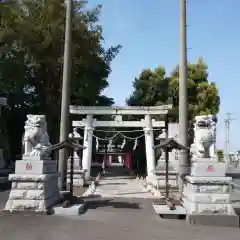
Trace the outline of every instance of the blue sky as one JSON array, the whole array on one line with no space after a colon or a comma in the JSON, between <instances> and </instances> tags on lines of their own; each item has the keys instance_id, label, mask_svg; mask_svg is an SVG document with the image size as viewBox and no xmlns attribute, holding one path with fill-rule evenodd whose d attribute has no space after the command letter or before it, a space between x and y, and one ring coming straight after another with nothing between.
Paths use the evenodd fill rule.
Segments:
<instances>
[{"instance_id":1,"label":"blue sky","mask_svg":"<svg viewBox=\"0 0 240 240\"><path fill-rule=\"evenodd\" d=\"M128 97L132 90L132 83L135 77L145 68L154 68L160 65L164 66L169 73L178 63L179 59L179 0L89 0L89 6L93 6L97 4L103 4L103 8L101 18L101 23L104 28L105 45L108 46L120 44L124 47L112 64L112 72L109 78L109 88L104 92L109 96L113 97L117 105L123 105L126 97ZM223 148L224 144L224 112L231 112L234 119L231 125L231 134L230 151L240 149L240 139L238 135L240 132L238 125L240 122L240 109L239 105L240 95L240 82L238 78L240 75L240 30L239 26L240 20L240 13L239 15L240 4L240 0L188 0L188 12L187 16L188 32L188 60L195 62L199 56L203 57L209 68L209 81L215 81L220 92L221 102L217 134L217 148Z\"/></svg>"}]
</instances>

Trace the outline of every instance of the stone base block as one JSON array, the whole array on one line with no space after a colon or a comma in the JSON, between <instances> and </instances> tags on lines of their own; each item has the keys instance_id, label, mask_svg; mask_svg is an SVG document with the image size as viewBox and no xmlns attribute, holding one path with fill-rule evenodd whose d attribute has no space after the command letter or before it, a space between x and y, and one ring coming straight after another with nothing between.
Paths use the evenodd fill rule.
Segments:
<instances>
[{"instance_id":1,"label":"stone base block","mask_svg":"<svg viewBox=\"0 0 240 240\"><path fill-rule=\"evenodd\" d=\"M83 178L78 178L80 179L76 178L73 178L73 186L81 187L84 186L85 182ZM67 183L70 184L71 180L70 182L70 178L67 178Z\"/></svg>"},{"instance_id":2,"label":"stone base block","mask_svg":"<svg viewBox=\"0 0 240 240\"><path fill-rule=\"evenodd\" d=\"M59 173L54 173L50 174L27 174L29 175L23 174L9 174L9 180L13 182L26 182L24 183L31 182L36 182L41 183L39 182L44 182L51 179L53 182L55 179L56 183L58 181L56 180L59 176Z\"/></svg>"},{"instance_id":3,"label":"stone base block","mask_svg":"<svg viewBox=\"0 0 240 240\"><path fill-rule=\"evenodd\" d=\"M230 193L231 189L231 178L227 177L206 177L186 176L186 183L184 189L184 193L183 204L187 210L188 214L213 214L220 215L218 214L234 215L235 213L234 209L232 205L231 197Z\"/></svg>"},{"instance_id":4,"label":"stone base block","mask_svg":"<svg viewBox=\"0 0 240 240\"><path fill-rule=\"evenodd\" d=\"M87 170L79 169L73 169L73 172L74 174L84 176L86 171ZM67 174L70 174L71 173L70 169L68 169Z\"/></svg>"},{"instance_id":5,"label":"stone base block","mask_svg":"<svg viewBox=\"0 0 240 240\"><path fill-rule=\"evenodd\" d=\"M50 197L45 199L9 199L6 204L5 207L5 211L26 211L26 210L30 211L41 212L45 212L51 207L57 203L58 203L59 199L59 197L58 195L54 195Z\"/></svg>"},{"instance_id":6,"label":"stone base block","mask_svg":"<svg viewBox=\"0 0 240 240\"><path fill-rule=\"evenodd\" d=\"M76 186L84 186L85 182L85 174L86 170L81 169L81 162L79 158L74 158L73 163L73 185ZM68 164L67 177L67 183L70 183L71 165L71 162L69 158L68 160Z\"/></svg>"},{"instance_id":7,"label":"stone base block","mask_svg":"<svg viewBox=\"0 0 240 240\"><path fill-rule=\"evenodd\" d=\"M53 207L53 214L63 216L76 216L82 214L85 210L85 204L77 204L72 206L71 206L67 208L62 208L64 207L60 206Z\"/></svg>"},{"instance_id":8,"label":"stone base block","mask_svg":"<svg viewBox=\"0 0 240 240\"><path fill-rule=\"evenodd\" d=\"M186 180L187 183L190 183L197 186L200 185L208 186L209 185L226 185L230 185L232 181L232 178L230 177L202 177L190 176L186 176L185 180Z\"/></svg>"},{"instance_id":9,"label":"stone base block","mask_svg":"<svg viewBox=\"0 0 240 240\"><path fill-rule=\"evenodd\" d=\"M83 170L77 170L75 171L74 169L73 176L73 185L76 186L84 186L85 182L85 171ZM71 179L70 173L68 170L67 177L67 183L70 183L70 177Z\"/></svg>"},{"instance_id":10,"label":"stone base block","mask_svg":"<svg viewBox=\"0 0 240 240\"><path fill-rule=\"evenodd\" d=\"M211 194L207 193L198 193L186 192L185 190L184 194L188 197L186 198L191 202L198 203L215 204L225 204L231 203L231 198L229 193L221 194L215 193Z\"/></svg>"},{"instance_id":11,"label":"stone base block","mask_svg":"<svg viewBox=\"0 0 240 240\"><path fill-rule=\"evenodd\" d=\"M58 188L48 187L45 188L40 190L40 189L12 189L9 195L9 199L12 200L19 200L23 199L28 200L43 200L50 197L58 195Z\"/></svg>"},{"instance_id":12,"label":"stone base block","mask_svg":"<svg viewBox=\"0 0 240 240\"><path fill-rule=\"evenodd\" d=\"M194 162L192 163L191 170L191 176L196 177L224 177L226 172L226 167L225 163L221 162L207 160L203 161L198 160L200 161Z\"/></svg>"},{"instance_id":13,"label":"stone base block","mask_svg":"<svg viewBox=\"0 0 240 240\"><path fill-rule=\"evenodd\" d=\"M184 191L188 192L199 193L206 193L204 194L211 193L223 193L221 194L229 193L231 189L231 187L230 185L225 183L226 184L217 185L211 184L207 184L203 185L197 184L186 183L184 190Z\"/></svg>"},{"instance_id":14,"label":"stone base block","mask_svg":"<svg viewBox=\"0 0 240 240\"><path fill-rule=\"evenodd\" d=\"M9 195L9 198L5 206L5 211L19 211L24 210L40 212L45 212L52 206L60 201L60 196L58 186L58 178L59 174L55 172L56 168L56 164L55 161L39 160L29 161L31 160L20 160L16 162L16 174L9 174L9 180L12 181L12 188Z\"/></svg>"},{"instance_id":15,"label":"stone base block","mask_svg":"<svg viewBox=\"0 0 240 240\"><path fill-rule=\"evenodd\" d=\"M84 178L85 176L85 172L87 171L83 170L76 170L74 169L73 173L73 177L76 178ZM67 171L67 177L70 177L71 173L70 171Z\"/></svg>"},{"instance_id":16,"label":"stone base block","mask_svg":"<svg viewBox=\"0 0 240 240\"><path fill-rule=\"evenodd\" d=\"M15 173L18 174L39 174L52 173L56 173L57 171L57 166L55 161L53 160L33 160L29 159L31 160L17 160L15 164Z\"/></svg>"},{"instance_id":17,"label":"stone base block","mask_svg":"<svg viewBox=\"0 0 240 240\"><path fill-rule=\"evenodd\" d=\"M217 214L215 215L224 214L228 215L226 214L234 215L235 213L235 212L231 203L211 203L193 202L188 199L185 196L183 199L183 204L186 209L188 214L205 214L203 213L210 214Z\"/></svg>"},{"instance_id":18,"label":"stone base block","mask_svg":"<svg viewBox=\"0 0 240 240\"><path fill-rule=\"evenodd\" d=\"M164 179L157 179L156 181L152 183L154 186L154 187L159 188L165 188L166 182ZM169 179L168 181L168 185L173 188L176 187L174 188L178 187L178 181L175 179Z\"/></svg>"},{"instance_id":19,"label":"stone base block","mask_svg":"<svg viewBox=\"0 0 240 240\"><path fill-rule=\"evenodd\" d=\"M166 164L165 160L159 160L155 169L154 172L163 171L167 170L166 169ZM176 171L177 164L173 161L170 160L168 164L168 167L169 171Z\"/></svg>"},{"instance_id":20,"label":"stone base block","mask_svg":"<svg viewBox=\"0 0 240 240\"><path fill-rule=\"evenodd\" d=\"M188 224L206 225L211 226L215 226L234 227L239 227L239 216L238 216L235 214L231 215L219 214L189 214L186 216L186 220Z\"/></svg>"},{"instance_id":21,"label":"stone base block","mask_svg":"<svg viewBox=\"0 0 240 240\"><path fill-rule=\"evenodd\" d=\"M81 170L82 166L81 160L78 158L74 158L73 161L73 168L76 169ZM70 170L71 168L71 160L69 157L67 165L67 169Z\"/></svg>"},{"instance_id":22,"label":"stone base block","mask_svg":"<svg viewBox=\"0 0 240 240\"><path fill-rule=\"evenodd\" d=\"M165 175L151 175L153 176L148 176L146 179L147 184L149 184L155 187L156 188L160 188L165 187L166 182L165 177ZM168 182L168 184L172 187L178 187L178 180L176 175L169 175Z\"/></svg>"},{"instance_id":23,"label":"stone base block","mask_svg":"<svg viewBox=\"0 0 240 240\"><path fill-rule=\"evenodd\" d=\"M166 204L162 205L153 204L154 211L159 215L186 215L186 209L183 207L178 205L174 206L176 207L175 210L170 210L168 206Z\"/></svg>"}]
</instances>

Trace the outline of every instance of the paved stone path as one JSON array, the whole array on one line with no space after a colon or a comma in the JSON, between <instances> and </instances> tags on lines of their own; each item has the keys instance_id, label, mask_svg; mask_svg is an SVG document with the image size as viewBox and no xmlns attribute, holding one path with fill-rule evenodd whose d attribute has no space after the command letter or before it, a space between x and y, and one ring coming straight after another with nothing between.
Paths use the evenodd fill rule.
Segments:
<instances>
[{"instance_id":1,"label":"paved stone path","mask_svg":"<svg viewBox=\"0 0 240 240\"><path fill-rule=\"evenodd\" d=\"M153 197L146 189L137 182L137 180L130 177L106 177L101 180L101 181L94 194L100 196L104 198L108 197L113 198L121 197L124 198L148 198L146 199L153 198Z\"/></svg>"}]
</instances>

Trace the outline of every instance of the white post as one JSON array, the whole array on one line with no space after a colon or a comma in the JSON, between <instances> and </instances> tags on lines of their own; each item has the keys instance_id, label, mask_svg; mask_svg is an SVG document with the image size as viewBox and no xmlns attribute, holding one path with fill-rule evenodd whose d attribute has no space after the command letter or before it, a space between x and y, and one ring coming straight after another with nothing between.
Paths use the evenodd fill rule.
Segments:
<instances>
[{"instance_id":1,"label":"white post","mask_svg":"<svg viewBox=\"0 0 240 240\"><path fill-rule=\"evenodd\" d=\"M112 164L112 155L109 155L109 160L108 158L109 164Z\"/></svg>"},{"instance_id":2,"label":"white post","mask_svg":"<svg viewBox=\"0 0 240 240\"><path fill-rule=\"evenodd\" d=\"M122 156L118 156L118 162L122 164L123 162L123 157Z\"/></svg>"},{"instance_id":3,"label":"white post","mask_svg":"<svg viewBox=\"0 0 240 240\"><path fill-rule=\"evenodd\" d=\"M91 178L90 177L91 166L92 158L92 146L93 134L92 130L93 130L92 124L93 120L93 116L91 115L87 115L86 121L86 125L84 131L84 145L85 149L83 149L82 165L82 169L85 170L86 170L85 177L87 179Z\"/></svg>"},{"instance_id":4,"label":"white post","mask_svg":"<svg viewBox=\"0 0 240 240\"><path fill-rule=\"evenodd\" d=\"M153 148L154 146L154 138L152 126L152 120L150 115L145 115L145 121L146 127L144 128L145 136L146 157L147 163L147 175L153 175L153 171L155 170L155 153Z\"/></svg>"}]
</instances>

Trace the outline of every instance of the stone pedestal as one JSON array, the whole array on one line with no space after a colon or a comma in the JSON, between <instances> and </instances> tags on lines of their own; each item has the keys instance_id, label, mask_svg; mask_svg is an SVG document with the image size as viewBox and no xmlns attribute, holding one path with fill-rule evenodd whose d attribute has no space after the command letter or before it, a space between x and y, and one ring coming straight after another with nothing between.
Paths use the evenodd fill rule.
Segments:
<instances>
[{"instance_id":1,"label":"stone pedestal","mask_svg":"<svg viewBox=\"0 0 240 240\"><path fill-rule=\"evenodd\" d=\"M166 181L166 173L165 169L155 169L154 171L154 175L149 176L146 178L147 182L155 187L155 188L160 189L165 189ZM168 183L170 187L171 188L175 188L175 190L178 186L178 180L177 176L178 176L176 171L174 170L170 170L169 168L168 177Z\"/></svg>"},{"instance_id":2,"label":"stone pedestal","mask_svg":"<svg viewBox=\"0 0 240 240\"><path fill-rule=\"evenodd\" d=\"M40 212L45 212L50 207L54 205L59 202L60 198L58 187L58 179L59 175L57 172L57 163L53 160L40 160L36 157L26 157L22 160L17 160L15 167L15 174L9 174L9 180L12 181L12 188L10 193L9 198L5 206L5 210L10 211L20 211L24 210Z\"/></svg>"},{"instance_id":3,"label":"stone pedestal","mask_svg":"<svg viewBox=\"0 0 240 240\"><path fill-rule=\"evenodd\" d=\"M163 153L159 160L158 159L157 165L154 171L153 170L153 174L151 177L147 177L147 179L146 179L148 183L158 189L165 189L166 183L166 168L165 153ZM178 174L176 168L176 164L173 159L173 154L172 156L170 151L169 156L168 176L168 183L170 187L175 189L178 188Z\"/></svg>"},{"instance_id":4,"label":"stone pedestal","mask_svg":"<svg viewBox=\"0 0 240 240\"><path fill-rule=\"evenodd\" d=\"M80 187L84 186L85 182L85 174L86 170L83 170L81 165L81 161L80 158L74 158L73 161L73 184L74 186L78 186ZM68 161L67 176L67 183L70 184L71 164L71 160L69 157Z\"/></svg>"},{"instance_id":5,"label":"stone pedestal","mask_svg":"<svg viewBox=\"0 0 240 240\"><path fill-rule=\"evenodd\" d=\"M226 168L225 164L220 162L215 161L210 159L202 159L199 161L192 163L191 171L191 175L186 177L186 181L184 189L184 193L183 204L187 211L189 221L192 221L196 223L201 220L204 219L203 215L214 216L215 225L224 225L222 224L216 224L216 215L225 215L229 218L231 216L236 220L232 221L237 224L238 220L232 205L231 196L231 189L232 177L225 177ZM200 224L204 224L201 221Z\"/></svg>"}]
</instances>

